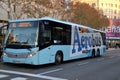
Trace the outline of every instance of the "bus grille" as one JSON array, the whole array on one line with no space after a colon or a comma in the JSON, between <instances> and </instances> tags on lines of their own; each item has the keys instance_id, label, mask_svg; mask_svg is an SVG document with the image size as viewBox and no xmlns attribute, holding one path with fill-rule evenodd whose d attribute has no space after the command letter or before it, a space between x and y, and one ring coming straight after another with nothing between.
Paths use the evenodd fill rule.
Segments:
<instances>
[{"instance_id":1,"label":"bus grille","mask_svg":"<svg viewBox=\"0 0 120 80\"><path fill-rule=\"evenodd\" d=\"M15 58L25 58L29 55L25 53L24 55L24 53L18 54L14 54L6 53L8 57Z\"/></svg>"}]
</instances>

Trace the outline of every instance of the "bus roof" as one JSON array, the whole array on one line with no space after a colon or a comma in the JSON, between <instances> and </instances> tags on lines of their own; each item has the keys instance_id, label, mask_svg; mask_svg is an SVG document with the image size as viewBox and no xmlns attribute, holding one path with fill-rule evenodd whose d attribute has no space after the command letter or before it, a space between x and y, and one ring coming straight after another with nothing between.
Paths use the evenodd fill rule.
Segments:
<instances>
[{"instance_id":1,"label":"bus roof","mask_svg":"<svg viewBox=\"0 0 120 80\"><path fill-rule=\"evenodd\" d=\"M43 17L41 18L29 18L25 19L13 20L9 21L12 22L18 22L31 21L36 21L45 20L52 21L64 24L74 26L85 28L90 29L88 30L96 31L104 33L106 32L99 30L86 26L74 23L65 21L58 20L53 18L47 17Z\"/></svg>"},{"instance_id":2,"label":"bus roof","mask_svg":"<svg viewBox=\"0 0 120 80\"><path fill-rule=\"evenodd\" d=\"M68 22L67 22L55 19L48 17L45 17L41 18L31 18L25 19L13 20L9 21L12 22L18 22L31 21L36 21L43 20L47 20L56 22L65 24L72 25Z\"/></svg>"},{"instance_id":3,"label":"bus roof","mask_svg":"<svg viewBox=\"0 0 120 80\"><path fill-rule=\"evenodd\" d=\"M64 24L69 25L80 27L89 29L90 30L98 31L99 32L103 32L104 34L104 31L99 30L91 28L91 27L86 26L74 23L70 22L64 21L59 20L48 17L44 17L40 18L31 18L25 19L13 20L9 21L12 22L18 22L31 21L36 21L45 20L52 21Z\"/></svg>"},{"instance_id":4,"label":"bus roof","mask_svg":"<svg viewBox=\"0 0 120 80\"><path fill-rule=\"evenodd\" d=\"M42 17L44 18L40 18L40 20L47 20L56 22L61 23L68 25L79 26L85 28L92 29L89 27L78 24L66 21L63 21L51 18L47 17Z\"/></svg>"},{"instance_id":5,"label":"bus roof","mask_svg":"<svg viewBox=\"0 0 120 80\"><path fill-rule=\"evenodd\" d=\"M79 26L85 28L92 29L89 27L78 24L73 23L71 22L63 21L55 19L48 17L44 17L42 18L33 18L25 19L13 20L9 21L12 22L19 22L30 21L34 21L45 20L52 21L65 24L68 25Z\"/></svg>"},{"instance_id":6,"label":"bus roof","mask_svg":"<svg viewBox=\"0 0 120 80\"><path fill-rule=\"evenodd\" d=\"M103 32L101 33L106 33L106 32L101 30L93 29L94 31Z\"/></svg>"}]
</instances>

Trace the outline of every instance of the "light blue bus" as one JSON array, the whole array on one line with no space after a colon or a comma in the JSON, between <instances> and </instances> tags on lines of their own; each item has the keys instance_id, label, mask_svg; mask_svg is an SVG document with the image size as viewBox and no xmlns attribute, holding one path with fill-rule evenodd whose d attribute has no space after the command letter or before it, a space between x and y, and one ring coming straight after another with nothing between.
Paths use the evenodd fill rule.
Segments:
<instances>
[{"instance_id":1,"label":"light blue bus","mask_svg":"<svg viewBox=\"0 0 120 80\"><path fill-rule=\"evenodd\" d=\"M46 17L42 18L36 19L30 19L14 20L10 21L8 28L8 29L5 40L4 51L2 58L3 63L8 63L23 64L40 65L52 63L59 64L65 61L82 58L89 57L94 57L98 56L103 55L106 53L106 37L104 32L81 25L75 24L76 23L66 22L62 21Z\"/></svg>"}]
</instances>

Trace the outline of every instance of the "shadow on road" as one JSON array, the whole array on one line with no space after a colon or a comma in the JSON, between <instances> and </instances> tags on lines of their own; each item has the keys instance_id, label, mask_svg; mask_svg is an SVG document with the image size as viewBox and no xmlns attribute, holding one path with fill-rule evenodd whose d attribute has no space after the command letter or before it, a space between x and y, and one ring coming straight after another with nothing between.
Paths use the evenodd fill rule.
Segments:
<instances>
[{"instance_id":1,"label":"shadow on road","mask_svg":"<svg viewBox=\"0 0 120 80\"><path fill-rule=\"evenodd\" d=\"M67 61L63 62L62 63L62 64L57 65L54 63L42 65L34 65L24 64L20 64L6 63L0 63L4 65L4 66L8 66L12 68L16 68L29 69L38 69L42 68L40 69L45 68L43 69L54 67L58 67L62 65L72 64L73 63L82 61L92 59L94 58L89 57L88 58L84 58L72 60ZM97 58L96 56L94 59Z\"/></svg>"}]
</instances>

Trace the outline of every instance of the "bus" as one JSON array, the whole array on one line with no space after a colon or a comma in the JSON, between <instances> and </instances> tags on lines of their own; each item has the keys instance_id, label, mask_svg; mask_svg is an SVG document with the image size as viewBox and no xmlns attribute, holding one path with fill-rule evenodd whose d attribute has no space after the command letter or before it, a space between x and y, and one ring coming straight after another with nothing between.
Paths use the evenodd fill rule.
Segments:
<instances>
[{"instance_id":1,"label":"bus","mask_svg":"<svg viewBox=\"0 0 120 80\"><path fill-rule=\"evenodd\" d=\"M0 59L3 51L3 44L5 36L5 33L7 29L8 20L0 19Z\"/></svg>"},{"instance_id":2,"label":"bus","mask_svg":"<svg viewBox=\"0 0 120 80\"><path fill-rule=\"evenodd\" d=\"M38 65L48 64L51 63L60 64L64 61L88 57L94 57L104 55L106 51L106 37L104 32L85 26L69 22L62 21L47 17L42 17L44 18L30 19L14 20L10 21L7 32L4 44L4 52L2 56L2 59L3 63L23 64Z\"/></svg>"}]
</instances>

